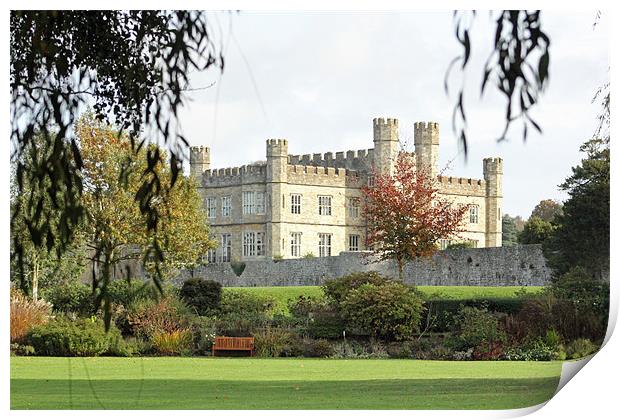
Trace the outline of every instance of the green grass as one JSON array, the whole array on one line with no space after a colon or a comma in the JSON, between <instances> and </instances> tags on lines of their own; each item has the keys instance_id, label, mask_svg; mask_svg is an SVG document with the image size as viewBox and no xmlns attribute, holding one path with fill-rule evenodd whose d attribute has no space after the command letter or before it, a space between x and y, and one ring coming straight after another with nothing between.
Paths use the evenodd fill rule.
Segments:
<instances>
[{"instance_id":1,"label":"green grass","mask_svg":"<svg viewBox=\"0 0 620 420\"><path fill-rule=\"evenodd\" d=\"M504 409L524 407L541 403L551 398L557 386L562 362L457 362L398 360L263 359L247 358L72 358L11 357L11 409L295 409Z\"/></svg>"},{"instance_id":2,"label":"green grass","mask_svg":"<svg viewBox=\"0 0 620 420\"><path fill-rule=\"evenodd\" d=\"M516 297L522 288L517 286L496 287L488 286L419 286L418 289L426 295L429 296L437 294L446 299L492 298L512 297ZM250 293L263 296L271 296L275 298L277 303L274 311L288 314L288 301L296 298L300 296L321 296L323 293L321 287L317 286L275 286L273 287L230 287L225 289L241 290L246 293ZM541 291L542 287L531 286L524 289L529 293L535 293Z\"/></svg>"}]
</instances>

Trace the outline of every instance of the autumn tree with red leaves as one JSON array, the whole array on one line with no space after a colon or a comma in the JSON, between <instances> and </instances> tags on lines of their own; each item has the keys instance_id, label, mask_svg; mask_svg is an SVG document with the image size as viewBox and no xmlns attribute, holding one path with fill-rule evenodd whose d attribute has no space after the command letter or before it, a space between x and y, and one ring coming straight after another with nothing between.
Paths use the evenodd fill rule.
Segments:
<instances>
[{"instance_id":1,"label":"autumn tree with red leaves","mask_svg":"<svg viewBox=\"0 0 620 420\"><path fill-rule=\"evenodd\" d=\"M415 162L408 153L400 153L396 161L394 175L375 174L373 184L362 188L365 198L363 206L363 213L367 222L367 246L374 249L380 260L396 260L399 271L399 279L403 278L404 265L409 261L419 257L430 257L437 251L439 240L458 236L463 230L464 217L469 206L452 206L451 202L439 196L436 182L424 168L416 168Z\"/></svg>"}]
</instances>

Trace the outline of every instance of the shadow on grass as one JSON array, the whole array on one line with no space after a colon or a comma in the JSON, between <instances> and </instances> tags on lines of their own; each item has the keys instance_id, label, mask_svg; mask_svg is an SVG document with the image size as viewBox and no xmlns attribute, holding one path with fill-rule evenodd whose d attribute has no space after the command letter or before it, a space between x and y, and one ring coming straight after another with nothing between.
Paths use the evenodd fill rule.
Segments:
<instances>
[{"instance_id":1,"label":"shadow on grass","mask_svg":"<svg viewBox=\"0 0 620 420\"><path fill-rule=\"evenodd\" d=\"M560 377L511 379L463 379L328 381L255 381L193 380L71 380L11 379L11 409L506 409L526 407L541 403L552 398Z\"/></svg>"}]
</instances>

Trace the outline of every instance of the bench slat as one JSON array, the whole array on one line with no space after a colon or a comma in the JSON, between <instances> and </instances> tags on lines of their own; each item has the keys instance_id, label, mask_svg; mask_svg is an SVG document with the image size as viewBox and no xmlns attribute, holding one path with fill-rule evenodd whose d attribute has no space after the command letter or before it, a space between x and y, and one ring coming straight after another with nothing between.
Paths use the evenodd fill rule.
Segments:
<instances>
[{"instance_id":1,"label":"bench slat","mask_svg":"<svg viewBox=\"0 0 620 420\"><path fill-rule=\"evenodd\" d=\"M231 337L217 336L214 343L212 347L212 352L215 356L215 350L239 350L250 351L253 355L254 345L254 337Z\"/></svg>"}]
</instances>

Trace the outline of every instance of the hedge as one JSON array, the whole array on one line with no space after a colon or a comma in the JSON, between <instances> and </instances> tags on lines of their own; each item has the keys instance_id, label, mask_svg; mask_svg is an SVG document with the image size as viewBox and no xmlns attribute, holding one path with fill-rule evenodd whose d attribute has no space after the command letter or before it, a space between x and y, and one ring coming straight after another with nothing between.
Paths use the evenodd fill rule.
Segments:
<instances>
[{"instance_id":1,"label":"hedge","mask_svg":"<svg viewBox=\"0 0 620 420\"><path fill-rule=\"evenodd\" d=\"M451 330L454 316L458 313L461 306L480 308L486 308L491 312L497 312L509 314L517 314L521 309L526 299L518 297L512 298L486 298L464 299L431 299L425 302L425 307L421 316L421 330L425 329L430 309L430 315L433 320L433 325L427 331L436 332L446 332Z\"/></svg>"}]
</instances>

